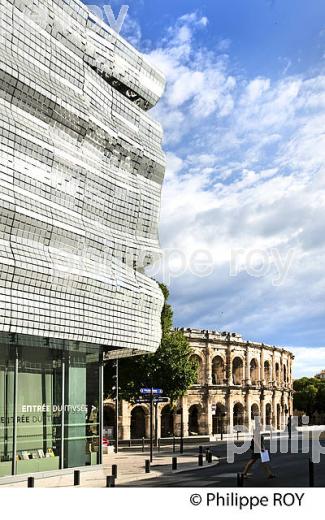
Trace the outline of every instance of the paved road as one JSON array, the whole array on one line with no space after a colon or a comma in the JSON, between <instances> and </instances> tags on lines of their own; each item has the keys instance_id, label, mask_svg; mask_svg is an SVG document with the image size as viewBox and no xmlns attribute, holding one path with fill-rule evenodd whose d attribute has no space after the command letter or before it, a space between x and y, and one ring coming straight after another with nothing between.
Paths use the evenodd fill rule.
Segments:
<instances>
[{"instance_id":1,"label":"paved road","mask_svg":"<svg viewBox=\"0 0 325 520\"><path fill-rule=\"evenodd\" d=\"M193 471L183 472L178 474L161 477L140 482L129 483L128 487L233 487L237 487L237 473L242 472L245 465L249 458L249 453L236 456L234 464L228 464L226 458L226 443L221 443L216 447L211 448L214 454L220 458L220 464ZM272 454L271 466L273 472L277 475L277 479L267 480L261 464L258 461L252 469L253 475L250 479L245 480L245 487L309 487L309 454L305 454L300 451L298 454L291 454L278 453ZM321 454L321 462L315 465L315 487L325 487L325 456ZM325 452L325 443L322 444ZM190 451L199 450L196 448Z\"/></svg>"}]
</instances>

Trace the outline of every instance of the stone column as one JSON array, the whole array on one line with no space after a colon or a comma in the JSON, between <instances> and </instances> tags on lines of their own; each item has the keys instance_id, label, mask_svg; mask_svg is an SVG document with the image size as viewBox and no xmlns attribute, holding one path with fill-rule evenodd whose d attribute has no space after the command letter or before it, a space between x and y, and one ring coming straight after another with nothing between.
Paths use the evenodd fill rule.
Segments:
<instances>
[{"instance_id":1,"label":"stone column","mask_svg":"<svg viewBox=\"0 0 325 520\"><path fill-rule=\"evenodd\" d=\"M247 341L246 348L246 383L247 385L251 385L250 367L250 356L249 347L250 345Z\"/></svg>"},{"instance_id":2,"label":"stone column","mask_svg":"<svg viewBox=\"0 0 325 520\"><path fill-rule=\"evenodd\" d=\"M207 434L210 436L214 435L213 434L213 421L212 406L214 398L213 397L209 395L207 399Z\"/></svg>"},{"instance_id":3,"label":"stone column","mask_svg":"<svg viewBox=\"0 0 325 520\"><path fill-rule=\"evenodd\" d=\"M277 386L276 385L276 379L275 360L275 349L273 349L272 358L272 375L271 379L273 382L273 387Z\"/></svg>"},{"instance_id":4,"label":"stone column","mask_svg":"<svg viewBox=\"0 0 325 520\"><path fill-rule=\"evenodd\" d=\"M227 414L225 420L225 433L233 434L233 397L229 391L226 396L226 408Z\"/></svg>"},{"instance_id":5,"label":"stone column","mask_svg":"<svg viewBox=\"0 0 325 520\"><path fill-rule=\"evenodd\" d=\"M181 401L182 410L183 414L183 423L184 437L188 437L189 435L189 417L188 400L187 396L184 396Z\"/></svg>"},{"instance_id":6,"label":"stone column","mask_svg":"<svg viewBox=\"0 0 325 520\"><path fill-rule=\"evenodd\" d=\"M250 391L248 388L245 395L245 408L246 422L245 426L247 427L250 432L251 430L252 425L251 422L251 402Z\"/></svg>"},{"instance_id":7,"label":"stone column","mask_svg":"<svg viewBox=\"0 0 325 520\"><path fill-rule=\"evenodd\" d=\"M121 411L122 415L119 419L119 434L121 439L124 440L129 440L131 436L131 410L130 405L126 401L122 401L120 407L121 405Z\"/></svg>"},{"instance_id":8,"label":"stone column","mask_svg":"<svg viewBox=\"0 0 325 520\"><path fill-rule=\"evenodd\" d=\"M276 394L275 390L273 390L272 399L272 427L275 431L276 429L277 416L276 401Z\"/></svg>"},{"instance_id":9,"label":"stone column","mask_svg":"<svg viewBox=\"0 0 325 520\"><path fill-rule=\"evenodd\" d=\"M260 377L261 385L263 385L265 384L264 369L264 346L263 344L261 348L260 363Z\"/></svg>"},{"instance_id":10,"label":"stone column","mask_svg":"<svg viewBox=\"0 0 325 520\"><path fill-rule=\"evenodd\" d=\"M206 354L205 358L206 362L206 382L210 387L212 384L212 362L214 351L213 349L208 346L206 349Z\"/></svg>"},{"instance_id":11,"label":"stone column","mask_svg":"<svg viewBox=\"0 0 325 520\"><path fill-rule=\"evenodd\" d=\"M228 385L232 386L233 384L232 365L232 352L230 338L230 334L227 339L228 343L227 348L226 365L227 375Z\"/></svg>"}]
</instances>

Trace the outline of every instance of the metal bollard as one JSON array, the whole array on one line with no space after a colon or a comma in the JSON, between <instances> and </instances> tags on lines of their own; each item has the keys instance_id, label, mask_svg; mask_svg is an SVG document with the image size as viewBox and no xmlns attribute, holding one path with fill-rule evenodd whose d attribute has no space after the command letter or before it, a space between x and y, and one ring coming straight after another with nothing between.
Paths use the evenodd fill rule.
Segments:
<instances>
[{"instance_id":1,"label":"metal bollard","mask_svg":"<svg viewBox=\"0 0 325 520\"><path fill-rule=\"evenodd\" d=\"M173 471L177 470L177 457L173 457L172 460L172 469Z\"/></svg>"},{"instance_id":2,"label":"metal bollard","mask_svg":"<svg viewBox=\"0 0 325 520\"><path fill-rule=\"evenodd\" d=\"M112 475L116 480L118 476L118 472L117 465L112 465Z\"/></svg>"},{"instance_id":3,"label":"metal bollard","mask_svg":"<svg viewBox=\"0 0 325 520\"><path fill-rule=\"evenodd\" d=\"M199 466L203 466L203 453L200 453L198 457L198 464Z\"/></svg>"},{"instance_id":4,"label":"metal bollard","mask_svg":"<svg viewBox=\"0 0 325 520\"><path fill-rule=\"evenodd\" d=\"M203 454L203 447L201 446L199 446L199 454Z\"/></svg>"},{"instance_id":5,"label":"metal bollard","mask_svg":"<svg viewBox=\"0 0 325 520\"><path fill-rule=\"evenodd\" d=\"M237 473L237 486L240 487L244 487L244 477L242 473Z\"/></svg>"},{"instance_id":6,"label":"metal bollard","mask_svg":"<svg viewBox=\"0 0 325 520\"><path fill-rule=\"evenodd\" d=\"M314 487L315 483L314 472L314 464L310 458L309 461L309 487Z\"/></svg>"},{"instance_id":7,"label":"metal bollard","mask_svg":"<svg viewBox=\"0 0 325 520\"><path fill-rule=\"evenodd\" d=\"M237 429L237 442L239 439L239 431Z\"/></svg>"},{"instance_id":8,"label":"metal bollard","mask_svg":"<svg viewBox=\"0 0 325 520\"><path fill-rule=\"evenodd\" d=\"M35 481L34 477L28 477L27 486L29 488L34 488L35 486Z\"/></svg>"},{"instance_id":9,"label":"metal bollard","mask_svg":"<svg viewBox=\"0 0 325 520\"><path fill-rule=\"evenodd\" d=\"M209 449L208 457L208 461L207 461L210 465L213 461L213 455L211 451Z\"/></svg>"},{"instance_id":10,"label":"metal bollard","mask_svg":"<svg viewBox=\"0 0 325 520\"><path fill-rule=\"evenodd\" d=\"M79 470L75 470L74 473L74 486L79 486L80 484L80 472Z\"/></svg>"},{"instance_id":11,"label":"metal bollard","mask_svg":"<svg viewBox=\"0 0 325 520\"><path fill-rule=\"evenodd\" d=\"M145 463L145 473L150 473L150 460L146 460Z\"/></svg>"},{"instance_id":12,"label":"metal bollard","mask_svg":"<svg viewBox=\"0 0 325 520\"><path fill-rule=\"evenodd\" d=\"M143 436L142 441L142 452L146 451L145 450L145 440Z\"/></svg>"},{"instance_id":13,"label":"metal bollard","mask_svg":"<svg viewBox=\"0 0 325 520\"><path fill-rule=\"evenodd\" d=\"M176 451L176 440L174 435L173 437L173 453L177 452Z\"/></svg>"},{"instance_id":14,"label":"metal bollard","mask_svg":"<svg viewBox=\"0 0 325 520\"><path fill-rule=\"evenodd\" d=\"M106 487L108 488L115 487L115 477L113 476L107 476L106 481Z\"/></svg>"}]
</instances>

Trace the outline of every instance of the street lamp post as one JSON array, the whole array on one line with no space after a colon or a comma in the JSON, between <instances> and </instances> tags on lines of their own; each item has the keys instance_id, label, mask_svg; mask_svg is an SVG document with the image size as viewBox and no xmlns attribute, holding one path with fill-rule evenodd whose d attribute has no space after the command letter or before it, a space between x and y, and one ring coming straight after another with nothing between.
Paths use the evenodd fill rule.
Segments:
<instances>
[{"instance_id":1,"label":"street lamp post","mask_svg":"<svg viewBox=\"0 0 325 520\"><path fill-rule=\"evenodd\" d=\"M115 399L116 403L115 408L115 453L118 453L119 447L119 362L117 359L115 362L116 373L114 377L116 381L115 386L115 392L116 390Z\"/></svg>"}]
</instances>

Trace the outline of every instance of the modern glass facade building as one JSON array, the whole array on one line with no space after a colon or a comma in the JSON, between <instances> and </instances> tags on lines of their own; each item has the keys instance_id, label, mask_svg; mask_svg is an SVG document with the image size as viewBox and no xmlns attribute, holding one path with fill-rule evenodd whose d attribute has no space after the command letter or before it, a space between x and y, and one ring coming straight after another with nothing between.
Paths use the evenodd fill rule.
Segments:
<instances>
[{"instance_id":1,"label":"modern glass facade building","mask_svg":"<svg viewBox=\"0 0 325 520\"><path fill-rule=\"evenodd\" d=\"M0 0L1 27L0 36L0 477L19 474L99 464L101 460L102 392L103 352L108 358L156 351L161 339L160 319L163 297L157 284L145 275L145 268L159 255L158 226L161 187L166 163L161 148L162 130L148 115L148 110L156 104L163 93L164 79L137 51L99 20L79 0Z\"/></svg>"}]
</instances>

